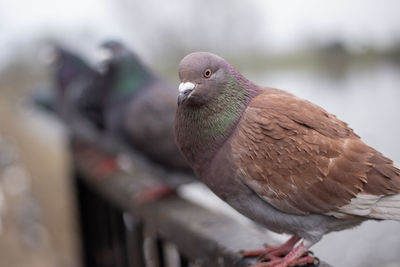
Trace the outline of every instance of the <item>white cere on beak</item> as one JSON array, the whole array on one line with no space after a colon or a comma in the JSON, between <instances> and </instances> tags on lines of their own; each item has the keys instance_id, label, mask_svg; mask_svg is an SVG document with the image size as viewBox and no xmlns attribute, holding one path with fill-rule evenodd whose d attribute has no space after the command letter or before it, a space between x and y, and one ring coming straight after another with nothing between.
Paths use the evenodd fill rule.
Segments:
<instances>
[{"instance_id":1,"label":"white cere on beak","mask_svg":"<svg viewBox=\"0 0 400 267\"><path fill-rule=\"evenodd\" d=\"M196 85L190 82L183 82L181 83L180 84L178 89L180 93L182 93L187 90L191 90L194 89L195 86Z\"/></svg>"}]
</instances>

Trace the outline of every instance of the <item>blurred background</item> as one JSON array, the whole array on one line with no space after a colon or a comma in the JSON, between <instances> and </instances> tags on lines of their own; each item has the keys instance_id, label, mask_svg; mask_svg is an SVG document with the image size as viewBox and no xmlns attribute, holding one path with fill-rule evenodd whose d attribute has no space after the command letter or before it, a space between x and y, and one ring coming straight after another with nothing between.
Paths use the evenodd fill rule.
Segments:
<instances>
[{"instance_id":1,"label":"blurred background","mask_svg":"<svg viewBox=\"0 0 400 267\"><path fill-rule=\"evenodd\" d=\"M195 51L209 51L222 56L255 83L284 89L318 104L348 123L366 142L396 162L400 162L400 2L396 0L308 1L243 1L235 0L171 1L151 0L147 1L113 0L31 0L0 0L0 266L79 266L80 244L77 232L73 190L70 179L70 161L65 128L56 118L33 109L28 96L38 90L52 90L51 70L46 62L48 43L58 42L80 53L91 62L96 63L96 49L100 43L111 38L123 41L139 55L146 64L177 86L177 67L183 55ZM356 229L328 235L312 249L316 255L335 266L400 266L400 222L369 222Z\"/></svg>"}]
</instances>

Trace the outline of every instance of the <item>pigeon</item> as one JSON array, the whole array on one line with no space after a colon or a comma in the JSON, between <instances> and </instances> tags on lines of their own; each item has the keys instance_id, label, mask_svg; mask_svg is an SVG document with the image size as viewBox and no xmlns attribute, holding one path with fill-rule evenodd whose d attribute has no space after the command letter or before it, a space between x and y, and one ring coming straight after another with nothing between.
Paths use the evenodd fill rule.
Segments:
<instances>
[{"instance_id":1,"label":"pigeon","mask_svg":"<svg viewBox=\"0 0 400 267\"><path fill-rule=\"evenodd\" d=\"M105 124L105 131L121 144L128 150L134 149L144 154L147 158L169 170L185 173L192 173L191 169L182 156L176 145L173 130L173 122L177 105L175 88L156 76L151 70L144 65L138 57L121 43L116 41L108 41L102 45L103 49L109 51L110 57L104 66L105 70L102 78L103 84L101 90L97 88L87 91L88 99L95 95L104 99L101 105Z\"/></svg>"},{"instance_id":2,"label":"pigeon","mask_svg":"<svg viewBox=\"0 0 400 267\"><path fill-rule=\"evenodd\" d=\"M57 88L56 91L56 108L60 116L66 119L69 114L69 109L73 107L71 107L69 101L72 95L74 96L73 99L79 99L75 95L80 95L74 91L81 91L83 87L78 84L88 83L86 82L92 77L94 72L86 62L82 58L70 51L60 46L55 46L55 57L54 61L55 69L54 74L55 84Z\"/></svg>"},{"instance_id":3,"label":"pigeon","mask_svg":"<svg viewBox=\"0 0 400 267\"><path fill-rule=\"evenodd\" d=\"M400 170L394 166L392 161L362 141L347 124L318 106L283 90L256 85L237 71L221 57L207 52L195 52L183 58L179 66L180 83L177 110L174 125L176 140L179 148L199 178L219 197L245 216L275 232L291 234L291 238L281 246L264 248L258 251L244 251L245 256L265 255L257 266L292 266L314 262L315 258L308 253L308 249L328 233L354 227L367 220L400 220Z\"/></svg>"},{"instance_id":4,"label":"pigeon","mask_svg":"<svg viewBox=\"0 0 400 267\"><path fill-rule=\"evenodd\" d=\"M102 125L101 118L94 117L100 112L85 113L79 107L86 105L82 102L89 99L82 96L91 88L98 86L101 74L94 68L91 67L86 61L76 54L69 50L58 45L54 47L55 53L54 63L55 67L54 74L54 80L56 87L55 91L54 108L63 121L68 125L68 129L73 136L79 136L89 141L97 138ZM92 113L96 115L90 116Z\"/></svg>"}]
</instances>

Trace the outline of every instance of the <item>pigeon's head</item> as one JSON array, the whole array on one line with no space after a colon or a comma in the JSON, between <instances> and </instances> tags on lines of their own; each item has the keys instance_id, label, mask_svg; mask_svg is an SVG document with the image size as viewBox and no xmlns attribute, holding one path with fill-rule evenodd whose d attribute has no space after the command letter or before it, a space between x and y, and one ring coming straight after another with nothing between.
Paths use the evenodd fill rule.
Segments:
<instances>
[{"instance_id":1,"label":"pigeon's head","mask_svg":"<svg viewBox=\"0 0 400 267\"><path fill-rule=\"evenodd\" d=\"M124 45L121 43L117 41L113 40L108 40L110 41L105 41L101 46L101 48L110 52L111 54L116 55L121 54L119 53L124 53L125 49L126 49Z\"/></svg>"},{"instance_id":2,"label":"pigeon's head","mask_svg":"<svg viewBox=\"0 0 400 267\"><path fill-rule=\"evenodd\" d=\"M73 52L59 45L53 47L52 63L54 66L54 75L55 79L58 84L59 88L58 89L62 91L67 90L71 84L77 83L82 83L83 81L91 78L93 74L93 70L83 57Z\"/></svg>"},{"instance_id":3,"label":"pigeon's head","mask_svg":"<svg viewBox=\"0 0 400 267\"><path fill-rule=\"evenodd\" d=\"M110 40L103 43L102 43L97 52L98 60L103 64L107 64L110 62L122 59L128 55L132 54L131 53L122 43L114 40Z\"/></svg>"},{"instance_id":4,"label":"pigeon's head","mask_svg":"<svg viewBox=\"0 0 400 267\"><path fill-rule=\"evenodd\" d=\"M122 43L118 41L113 40L109 40L101 44L100 48L98 50L98 60L100 63L100 68L101 72L108 72L110 68L117 66L119 68L128 69L131 71L137 72L139 70L143 67L140 60L127 46Z\"/></svg>"},{"instance_id":5,"label":"pigeon's head","mask_svg":"<svg viewBox=\"0 0 400 267\"><path fill-rule=\"evenodd\" d=\"M220 95L227 82L227 74L229 71L229 66L224 59L211 53L205 52L196 52L188 55L181 60L179 67L179 77L181 82L179 86L178 106L185 104L186 105L192 105L196 106L203 105Z\"/></svg>"}]
</instances>

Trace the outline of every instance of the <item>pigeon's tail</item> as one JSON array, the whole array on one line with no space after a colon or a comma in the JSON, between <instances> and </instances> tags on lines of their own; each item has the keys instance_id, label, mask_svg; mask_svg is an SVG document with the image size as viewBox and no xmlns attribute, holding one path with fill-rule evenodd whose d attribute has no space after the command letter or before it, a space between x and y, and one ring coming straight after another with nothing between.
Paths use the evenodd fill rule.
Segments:
<instances>
[{"instance_id":1,"label":"pigeon's tail","mask_svg":"<svg viewBox=\"0 0 400 267\"><path fill-rule=\"evenodd\" d=\"M389 196L383 196L368 194L358 194L355 199L354 197L350 203L342 207L336 212L331 212L326 214L339 218L343 218L347 215L355 215L369 218L373 219L396 220L400 221L400 194L393 195Z\"/></svg>"},{"instance_id":2,"label":"pigeon's tail","mask_svg":"<svg viewBox=\"0 0 400 267\"><path fill-rule=\"evenodd\" d=\"M377 219L396 220L400 221L400 194L395 194L397 195L388 196L380 198L375 204L373 208L371 208L370 213L368 216L369 217Z\"/></svg>"}]
</instances>

